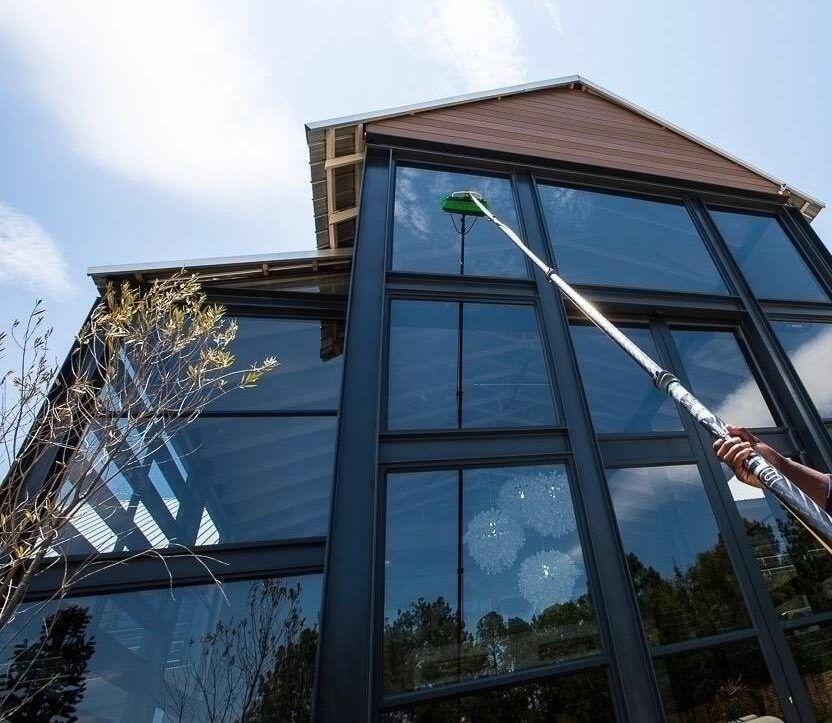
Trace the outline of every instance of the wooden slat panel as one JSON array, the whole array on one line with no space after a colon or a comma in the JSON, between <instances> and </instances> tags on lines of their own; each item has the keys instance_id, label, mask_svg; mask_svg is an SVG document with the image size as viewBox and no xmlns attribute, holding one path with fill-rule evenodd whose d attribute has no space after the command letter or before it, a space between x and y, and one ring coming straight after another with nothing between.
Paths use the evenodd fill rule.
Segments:
<instances>
[{"instance_id":1,"label":"wooden slat panel","mask_svg":"<svg viewBox=\"0 0 832 723\"><path fill-rule=\"evenodd\" d=\"M471 103L382 120L368 125L368 131L392 136L537 157L649 174L741 189L776 194L779 189L774 183L723 156L602 97L576 89L560 88Z\"/></svg>"}]
</instances>

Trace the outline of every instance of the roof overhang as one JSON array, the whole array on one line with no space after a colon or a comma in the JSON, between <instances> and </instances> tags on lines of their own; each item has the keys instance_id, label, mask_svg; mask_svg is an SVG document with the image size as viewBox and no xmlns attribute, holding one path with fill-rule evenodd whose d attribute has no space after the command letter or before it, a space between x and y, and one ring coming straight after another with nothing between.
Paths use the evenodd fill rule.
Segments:
<instances>
[{"instance_id":1,"label":"roof overhang","mask_svg":"<svg viewBox=\"0 0 832 723\"><path fill-rule=\"evenodd\" d=\"M268 277L277 273L304 272L321 272L350 265L352 257L352 248L314 250L273 254L235 256L177 260L120 265L90 267L87 272L100 290L111 280L126 279L142 282L171 275L183 270L196 274L204 282Z\"/></svg>"},{"instance_id":2,"label":"roof overhang","mask_svg":"<svg viewBox=\"0 0 832 723\"><path fill-rule=\"evenodd\" d=\"M376 111L332 118L306 124L315 210L316 234L319 248L327 247L332 248L352 244L358 209L359 174L363 160L363 140L365 123L485 100L501 98L541 90L572 86L579 86L658 124L728 159L776 185L785 201L798 209L811 221L825 207L821 201L656 115L630 102L580 75L570 75L562 77L500 88L493 90L454 96L432 101L393 107ZM346 166L354 170L352 181L355 189L352 194L343 179L348 175L334 170ZM347 220L351 225L344 234L340 226Z\"/></svg>"}]
</instances>

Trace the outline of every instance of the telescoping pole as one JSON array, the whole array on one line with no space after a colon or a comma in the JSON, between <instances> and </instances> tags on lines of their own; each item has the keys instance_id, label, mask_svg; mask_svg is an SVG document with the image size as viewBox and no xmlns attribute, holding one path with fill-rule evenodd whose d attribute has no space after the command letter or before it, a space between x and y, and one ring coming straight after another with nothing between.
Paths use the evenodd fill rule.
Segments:
<instances>
[{"instance_id":1,"label":"telescoping pole","mask_svg":"<svg viewBox=\"0 0 832 723\"><path fill-rule=\"evenodd\" d=\"M574 289L527 247L514 231L494 215L475 193L468 193L467 198L517 246L545 275L548 281L552 283L596 325L614 341L638 364L651 376L656 387L676 400L714 438L725 438L729 436L726 424L693 396L671 372L662 368L603 315L597 308ZM745 463L752 475L781 502L784 506L817 540L832 555L832 518L798 487L781 474L761 456L755 452Z\"/></svg>"}]
</instances>

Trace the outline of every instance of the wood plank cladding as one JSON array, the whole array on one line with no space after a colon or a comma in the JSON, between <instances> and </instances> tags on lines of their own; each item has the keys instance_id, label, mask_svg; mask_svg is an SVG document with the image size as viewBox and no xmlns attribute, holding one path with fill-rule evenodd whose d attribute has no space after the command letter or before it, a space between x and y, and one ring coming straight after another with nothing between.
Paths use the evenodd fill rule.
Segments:
<instances>
[{"instance_id":1,"label":"wood plank cladding","mask_svg":"<svg viewBox=\"0 0 832 723\"><path fill-rule=\"evenodd\" d=\"M771 194L780 191L776 184L727 158L657 123L590 91L565 87L530 92L501 98L473 102L370 122L366 132L408 139L532 156L540 158L635 172Z\"/></svg>"}]
</instances>

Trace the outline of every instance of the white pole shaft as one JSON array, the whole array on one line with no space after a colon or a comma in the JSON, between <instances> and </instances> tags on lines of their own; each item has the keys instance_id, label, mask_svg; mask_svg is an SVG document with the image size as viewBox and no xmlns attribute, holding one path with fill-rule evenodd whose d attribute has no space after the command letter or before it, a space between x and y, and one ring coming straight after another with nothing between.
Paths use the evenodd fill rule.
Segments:
<instances>
[{"instance_id":1,"label":"white pole shaft","mask_svg":"<svg viewBox=\"0 0 832 723\"><path fill-rule=\"evenodd\" d=\"M512 229L496 217L475 195L471 194L470 198L485 216L499 228L544 274L549 282L554 284L571 301L597 326L622 348L630 357L650 375L657 388L671 396L701 425L715 438L727 438L729 434L725 423L694 397L671 372L664 369L645 353L595 307L528 248ZM817 540L832 555L832 518L813 500L772 466L769 462L755 452L744 464L755 478L779 500L784 506Z\"/></svg>"}]
</instances>

